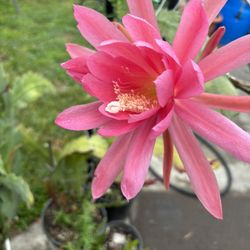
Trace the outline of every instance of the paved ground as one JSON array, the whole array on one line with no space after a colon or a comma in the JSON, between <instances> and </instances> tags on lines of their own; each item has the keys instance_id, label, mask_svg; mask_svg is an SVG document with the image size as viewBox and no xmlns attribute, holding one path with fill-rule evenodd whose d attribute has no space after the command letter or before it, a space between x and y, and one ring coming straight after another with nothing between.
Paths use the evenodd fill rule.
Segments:
<instances>
[{"instance_id":1,"label":"paved ground","mask_svg":"<svg viewBox=\"0 0 250 250\"><path fill-rule=\"evenodd\" d=\"M140 195L138 199L138 203L133 205L133 223L137 226L143 237L145 245L151 250L250 250L250 195L239 195L231 194L223 199L224 217L223 221L216 220L207 213L197 200L184 196L173 191L168 193L164 192L145 192Z\"/></svg>"}]
</instances>

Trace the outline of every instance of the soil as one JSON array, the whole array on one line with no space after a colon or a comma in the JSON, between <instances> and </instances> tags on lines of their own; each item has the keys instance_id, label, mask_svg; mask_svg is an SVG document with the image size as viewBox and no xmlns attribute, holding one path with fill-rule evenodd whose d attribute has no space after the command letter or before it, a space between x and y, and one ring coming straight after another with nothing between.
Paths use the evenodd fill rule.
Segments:
<instances>
[{"instance_id":1,"label":"soil","mask_svg":"<svg viewBox=\"0 0 250 250\"><path fill-rule=\"evenodd\" d=\"M57 246L58 245L63 245L70 241L71 241L75 238L76 234L72 225L67 225L56 220L57 215L59 211L63 211L64 213L69 215L74 213L75 215L79 211L79 207L77 204L71 203L67 205L69 206L61 206L56 203L57 202L52 202L46 211L45 216L45 224L46 230L49 236L54 242L54 243L58 242ZM103 219L102 215L100 211L101 210L96 210L96 212L94 215L94 220L97 224L102 223Z\"/></svg>"}]
</instances>

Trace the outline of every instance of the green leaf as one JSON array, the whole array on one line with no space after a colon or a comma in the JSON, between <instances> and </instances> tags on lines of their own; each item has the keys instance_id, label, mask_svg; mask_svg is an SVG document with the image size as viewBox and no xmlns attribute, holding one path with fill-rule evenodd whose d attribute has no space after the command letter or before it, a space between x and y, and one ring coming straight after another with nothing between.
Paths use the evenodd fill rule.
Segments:
<instances>
[{"instance_id":1,"label":"green leaf","mask_svg":"<svg viewBox=\"0 0 250 250\"><path fill-rule=\"evenodd\" d=\"M97 135L93 136L89 138L85 137L84 136L77 139L73 140L66 144L61 153L59 157L59 159L61 159L65 157L74 153L81 153L85 154L90 152L94 155L99 158L102 158L105 154L107 150L108 146L108 144L106 140L101 137Z\"/></svg>"},{"instance_id":2,"label":"green leaf","mask_svg":"<svg viewBox=\"0 0 250 250\"><path fill-rule=\"evenodd\" d=\"M61 159L72 154L77 153L84 153L82 154L88 153L92 150L91 145L88 138L83 136L82 137L72 140L64 146L64 147L60 154L59 159Z\"/></svg>"},{"instance_id":3,"label":"green leaf","mask_svg":"<svg viewBox=\"0 0 250 250\"><path fill-rule=\"evenodd\" d=\"M180 13L177 11L169 11L165 9L163 9L160 13L158 17L158 22L162 36L163 37L170 43L172 43L173 39L174 39L177 28L180 21L180 17L181 17Z\"/></svg>"},{"instance_id":4,"label":"green leaf","mask_svg":"<svg viewBox=\"0 0 250 250\"><path fill-rule=\"evenodd\" d=\"M66 156L60 160L54 173L53 172L52 181L54 188L54 192L59 193L62 191L66 193L70 193L76 195L80 197L82 194L82 189L83 185L86 181L88 168L86 155L85 155L81 153L73 153L71 154Z\"/></svg>"},{"instance_id":5,"label":"green leaf","mask_svg":"<svg viewBox=\"0 0 250 250\"><path fill-rule=\"evenodd\" d=\"M238 94L237 90L234 86L226 76L222 76L206 83L205 88L206 92L210 93L226 95L236 95ZM220 110L221 113L231 119L235 117L237 114L237 113L225 110Z\"/></svg>"},{"instance_id":6,"label":"green leaf","mask_svg":"<svg viewBox=\"0 0 250 250\"><path fill-rule=\"evenodd\" d=\"M0 64L0 93L6 88L8 80L8 77L4 70L3 66L4 65Z\"/></svg>"},{"instance_id":7,"label":"green leaf","mask_svg":"<svg viewBox=\"0 0 250 250\"><path fill-rule=\"evenodd\" d=\"M6 173L3 162L1 155L0 156L0 175L6 175Z\"/></svg>"},{"instance_id":8,"label":"green leaf","mask_svg":"<svg viewBox=\"0 0 250 250\"><path fill-rule=\"evenodd\" d=\"M47 79L41 75L32 72L28 72L22 76L16 79L16 80L13 85L13 87L11 91L12 97L12 102L15 106L19 108L23 108L27 107L30 103L34 102L38 99L42 97L44 98L48 93L53 93L55 92L55 88L51 82Z\"/></svg>"},{"instance_id":9,"label":"green leaf","mask_svg":"<svg viewBox=\"0 0 250 250\"><path fill-rule=\"evenodd\" d=\"M13 199L13 195L10 190L6 189L3 189L1 186L0 197L0 212L1 216L10 220L16 215L17 207L17 201L14 197Z\"/></svg>"},{"instance_id":10,"label":"green leaf","mask_svg":"<svg viewBox=\"0 0 250 250\"><path fill-rule=\"evenodd\" d=\"M99 136L100 135L95 135L90 138L90 142L92 149L93 153L96 157L101 158L105 155L109 145L108 144L108 143L104 138Z\"/></svg>"},{"instance_id":11,"label":"green leaf","mask_svg":"<svg viewBox=\"0 0 250 250\"><path fill-rule=\"evenodd\" d=\"M8 219L9 220L13 219L13 218L17 213L18 206L22 203L24 203L28 206L31 206L33 204L34 200L33 196L30 190L28 185L22 178L17 176L13 174L9 174L4 176L0 176L0 213L3 217Z\"/></svg>"},{"instance_id":12,"label":"green leaf","mask_svg":"<svg viewBox=\"0 0 250 250\"><path fill-rule=\"evenodd\" d=\"M14 174L12 174L12 173L0 178L0 185L2 188L3 189L9 190L14 198L15 199L21 202L23 202L28 206L30 207L33 204L34 200L33 196L30 190L29 185L25 182L23 178ZM0 193L0 195L2 191L1 189Z\"/></svg>"}]
</instances>

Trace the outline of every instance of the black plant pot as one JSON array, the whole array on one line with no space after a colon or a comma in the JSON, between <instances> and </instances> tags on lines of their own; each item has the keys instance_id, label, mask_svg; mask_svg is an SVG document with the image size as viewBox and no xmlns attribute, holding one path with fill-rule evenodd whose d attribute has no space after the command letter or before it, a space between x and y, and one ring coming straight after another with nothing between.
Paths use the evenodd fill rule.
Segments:
<instances>
[{"instance_id":1,"label":"black plant pot","mask_svg":"<svg viewBox=\"0 0 250 250\"><path fill-rule=\"evenodd\" d=\"M138 245L136 247L138 248L135 250L142 250L143 248L143 242L142 237L137 229L132 225L119 220L118 220L108 223L106 230L106 239L105 248L106 250L121 249L119 248L113 248L109 246L111 245L110 241L112 234L117 233L121 233L127 236L132 241L137 241Z\"/></svg>"},{"instance_id":2,"label":"black plant pot","mask_svg":"<svg viewBox=\"0 0 250 250\"><path fill-rule=\"evenodd\" d=\"M108 220L109 222L115 220L123 220L127 218L128 218L131 205L133 200L132 199L129 203L126 199L122 194L120 190L120 187L118 183L113 183L111 187L110 186L111 192L111 194L106 194L102 197L97 200L97 204L100 204L106 208L107 212ZM117 202L115 199L116 199L115 195L119 195L120 197L120 201ZM113 190L115 192L112 194Z\"/></svg>"},{"instance_id":3,"label":"black plant pot","mask_svg":"<svg viewBox=\"0 0 250 250\"><path fill-rule=\"evenodd\" d=\"M43 210L42 209L41 219L42 227L44 232L47 237L49 244L50 242L50 246L52 249L56 248L60 248L60 250L65 243L65 242L57 240L50 232L49 227L50 224L48 219L47 216L48 211L51 209L54 204L54 200L53 199L49 199L45 204ZM103 221L101 225L98 229L97 233L100 235L102 235L105 231L105 230L107 223L107 212L105 208L98 208L98 212L99 211L101 216L103 219Z\"/></svg>"},{"instance_id":4,"label":"black plant pot","mask_svg":"<svg viewBox=\"0 0 250 250\"><path fill-rule=\"evenodd\" d=\"M108 222L116 220L124 220L129 217L129 213L131 205L131 201L130 203L128 202L129 203L119 206L115 207L106 207L107 212Z\"/></svg>"}]
</instances>

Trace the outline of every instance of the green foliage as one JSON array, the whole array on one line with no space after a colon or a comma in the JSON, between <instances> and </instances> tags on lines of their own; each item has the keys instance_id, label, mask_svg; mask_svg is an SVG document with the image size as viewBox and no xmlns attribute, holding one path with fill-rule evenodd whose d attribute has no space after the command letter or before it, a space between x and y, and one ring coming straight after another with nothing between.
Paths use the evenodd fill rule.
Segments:
<instances>
[{"instance_id":1,"label":"green foliage","mask_svg":"<svg viewBox=\"0 0 250 250\"><path fill-rule=\"evenodd\" d=\"M13 85L11 89L12 101L14 106L18 108L26 108L30 103L34 102L40 98L45 96L48 94L54 94L55 92L55 88L50 81L41 75L31 72L27 72L29 73L26 73L20 77L16 78Z\"/></svg>"},{"instance_id":2,"label":"green foliage","mask_svg":"<svg viewBox=\"0 0 250 250\"><path fill-rule=\"evenodd\" d=\"M95 214L96 209L93 204L86 200L84 200L82 205L82 209L77 218L75 221L74 227L77 233L74 240L66 245L65 249L68 250L82 250L80 249L89 250L104 250L104 246L103 242L104 240L103 236L97 231L100 230L100 226L102 227L105 225L101 224L101 225L96 224L94 217L94 212Z\"/></svg>"},{"instance_id":3,"label":"green foliage","mask_svg":"<svg viewBox=\"0 0 250 250\"><path fill-rule=\"evenodd\" d=\"M52 195L54 194L58 197L60 193L67 194L71 197L75 197L80 200L83 195L83 184L85 180L86 182L87 176L87 155L76 153L67 156L60 160L51 178L51 184L53 188Z\"/></svg>"},{"instance_id":4,"label":"green foliage","mask_svg":"<svg viewBox=\"0 0 250 250\"><path fill-rule=\"evenodd\" d=\"M31 206L33 203L34 199L32 194L28 185L23 179L23 178L11 173L11 174L0 175L0 211L2 218L8 219L9 220L13 219L17 212L18 207L21 202L22 202L28 205L26 206Z\"/></svg>"},{"instance_id":5,"label":"green foliage","mask_svg":"<svg viewBox=\"0 0 250 250\"><path fill-rule=\"evenodd\" d=\"M123 250L137 250L138 248L138 244L139 244L138 240L131 240L133 241L128 241L125 246Z\"/></svg>"},{"instance_id":6,"label":"green foliage","mask_svg":"<svg viewBox=\"0 0 250 250\"><path fill-rule=\"evenodd\" d=\"M83 194L83 184L86 183L92 170L89 167L88 162L89 158L94 156L99 158L103 157L108 147L107 141L101 137L97 135L91 136L93 137L82 136L79 138L70 141L62 148L60 153L56 160L57 162L55 169L50 179L51 184L55 190L51 193L56 193L61 192L66 193L74 197L81 198Z\"/></svg>"},{"instance_id":7,"label":"green foliage","mask_svg":"<svg viewBox=\"0 0 250 250\"><path fill-rule=\"evenodd\" d=\"M5 73L0 63L0 151L4 164L0 169L1 174L5 171L10 174L12 182L15 175L18 179L16 184L21 184L21 178L29 183L35 198L35 205L30 211L24 204L20 206L15 217L15 231L19 227L24 228L38 216L47 197L46 182L51 173L53 166L50 155L53 147L53 157L59 161L58 155L66 142L77 136L82 135L79 131L70 133L54 125L54 120L58 113L67 107L72 105L89 102L91 98L84 93L81 86L75 83L71 86L72 81L60 66L60 63L69 58L65 49L65 43L72 42L83 44L87 44L78 32L73 16L72 6L75 1L64 1L52 0L38 1L24 0L18 2L21 10L17 13L11 1L0 1L0 60L8 70L9 76ZM66 159L60 160L60 168L66 169L67 164L71 167L60 175L74 174L72 164L81 164L80 170L75 172L80 176L80 171L85 167L86 159L73 160L70 154ZM97 1L91 1L85 0L84 5L103 11L103 6ZM102 156L104 151L102 146L97 151L96 155ZM80 186L80 177L76 185ZM96 142L92 141L92 149ZM13 195L8 191L8 195Z\"/></svg>"},{"instance_id":8,"label":"green foliage","mask_svg":"<svg viewBox=\"0 0 250 250\"><path fill-rule=\"evenodd\" d=\"M177 11L169 11L165 9L163 9L158 16L158 22L160 29L162 37L163 37L170 43L172 43L173 39L174 39L177 28L180 21L180 17L181 17L180 13Z\"/></svg>"},{"instance_id":9,"label":"green foliage","mask_svg":"<svg viewBox=\"0 0 250 250\"><path fill-rule=\"evenodd\" d=\"M12 173L9 173L5 168L0 154L0 246L2 246L3 242L7 236L10 229L10 222L16 215L21 203L23 203L30 207L33 203L34 199L29 187L22 177L16 175Z\"/></svg>"},{"instance_id":10,"label":"green foliage","mask_svg":"<svg viewBox=\"0 0 250 250\"><path fill-rule=\"evenodd\" d=\"M104 237L102 234L106 224L106 218L99 218L98 222L97 219L100 215L97 216L99 210L97 210L93 203L92 203L87 199L84 198L78 205L81 204L80 206L75 206L70 212L69 209L63 208L53 211L53 225L57 227L64 228L65 232L70 230L70 240L66 239L66 243L63 249L70 250L82 250L80 249L89 250L104 250L103 246L104 241Z\"/></svg>"},{"instance_id":11,"label":"green foliage","mask_svg":"<svg viewBox=\"0 0 250 250\"><path fill-rule=\"evenodd\" d=\"M64 148L62 150L60 154L60 158L66 157L67 156L73 153L81 153L85 154L90 152L95 156L99 158L102 158L105 154L108 148L108 144L106 140L98 135L94 135L90 137L86 137L82 136L79 138L73 140L66 144Z\"/></svg>"},{"instance_id":12,"label":"green foliage","mask_svg":"<svg viewBox=\"0 0 250 250\"><path fill-rule=\"evenodd\" d=\"M115 19L120 21L123 16L127 13L128 13L128 9L126 1L122 0L110 0L110 1L114 8L115 15Z\"/></svg>"},{"instance_id":13,"label":"green foliage","mask_svg":"<svg viewBox=\"0 0 250 250\"><path fill-rule=\"evenodd\" d=\"M226 95L236 95L238 94L237 90L234 86L226 76L223 76L206 83L206 92L210 93ZM224 115L231 119L232 119L239 114L231 111L224 110L219 111Z\"/></svg>"},{"instance_id":14,"label":"green foliage","mask_svg":"<svg viewBox=\"0 0 250 250\"><path fill-rule=\"evenodd\" d=\"M44 78L36 74L30 73L22 77L13 84L8 83L9 78L0 64L0 84L2 88L2 92L1 95L3 103L3 107L1 111L0 130L1 137L0 148L1 155L0 168L0 224L7 235L8 231L5 227L9 227L10 221L17 215L20 204L26 204L29 208L33 203L34 198L27 183L22 176L20 176L16 170L22 168L22 165L25 161L26 156L20 153L22 149L25 145L22 135L19 129L18 123L16 117L16 113L19 113L22 108L31 104L35 100L44 95L49 88L52 89L53 85ZM40 79L39 84L48 87L37 90L36 80ZM26 86L26 84L33 88L23 90ZM9 223L4 223L4 221L9 221ZM21 84L19 86L14 84Z\"/></svg>"},{"instance_id":15,"label":"green foliage","mask_svg":"<svg viewBox=\"0 0 250 250\"><path fill-rule=\"evenodd\" d=\"M62 81L68 78L59 66L59 64L67 58L67 54L65 51L65 43L74 40L81 41L80 36L75 26L72 13L73 0L61 1L56 0L48 1L49 0L41 1L24 0L22 1L18 1L20 7L20 11L17 15L11 1L0 1L0 57L12 74L22 74L30 70L41 73L53 81Z\"/></svg>"}]
</instances>

